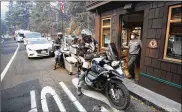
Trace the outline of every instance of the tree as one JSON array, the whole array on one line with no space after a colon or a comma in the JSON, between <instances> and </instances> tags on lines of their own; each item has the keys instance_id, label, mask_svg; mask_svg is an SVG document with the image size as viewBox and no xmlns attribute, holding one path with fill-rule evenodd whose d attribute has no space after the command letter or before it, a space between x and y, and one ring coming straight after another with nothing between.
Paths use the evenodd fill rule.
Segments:
<instances>
[{"instance_id":1,"label":"tree","mask_svg":"<svg viewBox=\"0 0 182 112\"><path fill-rule=\"evenodd\" d=\"M52 26L54 26L54 25L56 18L56 12L54 8L50 5L50 2L35 2L35 6L34 4L31 15L30 20L29 26L31 30L43 33L44 35L48 34Z\"/></svg>"},{"instance_id":2,"label":"tree","mask_svg":"<svg viewBox=\"0 0 182 112\"><path fill-rule=\"evenodd\" d=\"M14 5L13 1L10 1L8 9L9 9L8 12L6 12L5 18L7 26L8 26L8 33L12 33L13 32L13 28L14 22L13 18L12 18L14 10Z\"/></svg>"},{"instance_id":3,"label":"tree","mask_svg":"<svg viewBox=\"0 0 182 112\"><path fill-rule=\"evenodd\" d=\"M68 2L68 4L66 10L68 15L72 15L71 16L70 22L74 21L77 24L75 25L81 29L88 29L92 31L93 32L95 28L95 14L91 13L86 11L86 2L82 1L78 1L80 2Z\"/></svg>"},{"instance_id":4,"label":"tree","mask_svg":"<svg viewBox=\"0 0 182 112\"><path fill-rule=\"evenodd\" d=\"M22 29L28 29L28 25L29 21L30 13L32 9L32 6L33 2L25 1L17 1L15 7L16 11L15 9L16 13L15 13L17 25L20 25L18 26Z\"/></svg>"},{"instance_id":5,"label":"tree","mask_svg":"<svg viewBox=\"0 0 182 112\"><path fill-rule=\"evenodd\" d=\"M7 26L4 20L1 19L1 36L2 36L6 35L7 31Z\"/></svg>"},{"instance_id":6,"label":"tree","mask_svg":"<svg viewBox=\"0 0 182 112\"><path fill-rule=\"evenodd\" d=\"M26 1L17 1L16 4L12 1L10 1L9 5L9 9L7 13L6 11L6 16L5 20L6 20L8 28L10 32L14 32L14 30L21 29L28 29L29 18L32 6L32 2Z\"/></svg>"}]
</instances>

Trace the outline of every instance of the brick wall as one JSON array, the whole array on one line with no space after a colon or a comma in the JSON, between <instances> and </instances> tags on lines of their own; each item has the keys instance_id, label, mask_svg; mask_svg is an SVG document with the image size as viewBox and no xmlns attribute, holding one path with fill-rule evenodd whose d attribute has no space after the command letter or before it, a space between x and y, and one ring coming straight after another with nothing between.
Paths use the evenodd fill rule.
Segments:
<instances>
[{"instance_id":1,"label":"brick wall","mask_svg":"<svg viewBox=\"0 0 182 112\"><path fill-rule=\"evenodd\" d=\"M181 66L182 65L169 62L162 61L164 49L167 23L168 13L168 6L173 4L177 4L174 2L152 2L146 10L145 8L144 15L144 21L143 38L142 42L144 45L144 47L142 51L141 66L141 72L143 72L147 74L176 84L181 85ZM176 88L160 82L152 80L142 76L140 76L139 79L139 84L156 92L174 100L181 103L181 89ZM158 47L156 49L152 49L148 47L148 43L149 43L151 39L156 39L158 43ZM172 93L169 92L174 92Z\"/></svg>"}]
</instances>

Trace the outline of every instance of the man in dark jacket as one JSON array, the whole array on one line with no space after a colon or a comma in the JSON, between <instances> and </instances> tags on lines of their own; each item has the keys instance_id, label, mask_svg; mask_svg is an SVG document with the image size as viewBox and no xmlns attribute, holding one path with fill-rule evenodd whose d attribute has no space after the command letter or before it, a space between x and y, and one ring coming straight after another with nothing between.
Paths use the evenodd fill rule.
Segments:
<instances>
[{"instance_id":1,"label":"man in dark jacket","mask_svg":"<svg viewBox=\"0 0 182 112\"><path fill-rule=\"evenodd\" d=\"M58 52L58 50L59 50L62 43L63 35L60 31L57 35L57 37L54 44L54 52ZM55 60L54 71L56 69L56 65L59 64L61 63L58 61L62 60L63 57L59 57L58 53L56 53L55 56ZM61 65L60 64L60 66L61 66Z\"/></svg>"},{"instance_id":2,"label":"man in dark jacket","mask_svg":"<svg viewBox=\"0 0 182 112\"><path fill-rule=\"evenodd\" d=\"M57 37L55 41L56 44L61 44L61 39L63 38L63 34L61 32L57 34Z\"/></svg>"}]
</instances>

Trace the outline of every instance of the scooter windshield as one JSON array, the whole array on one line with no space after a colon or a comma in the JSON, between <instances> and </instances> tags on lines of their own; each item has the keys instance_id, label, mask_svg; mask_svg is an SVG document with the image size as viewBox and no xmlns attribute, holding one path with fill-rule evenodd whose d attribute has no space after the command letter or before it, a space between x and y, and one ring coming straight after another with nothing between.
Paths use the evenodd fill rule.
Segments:
<instances>
[{"instance_id":1,"label":"scooter windshield","mask_svg":"<svg viewBox=\"0 0 182 112\"><path fill-rule=\"evenodd\" d=\"M119 56L115 43L109 43L108 46L108 56L109 60L114 60L112 61L119 60Z\"/></svg>"}]
</instances>

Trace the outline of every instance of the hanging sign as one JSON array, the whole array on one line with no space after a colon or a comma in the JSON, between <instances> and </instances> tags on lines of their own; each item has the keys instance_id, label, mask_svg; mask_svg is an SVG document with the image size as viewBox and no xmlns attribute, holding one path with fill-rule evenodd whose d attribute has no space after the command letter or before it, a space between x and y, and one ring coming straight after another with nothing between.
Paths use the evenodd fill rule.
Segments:
<instances>
[{"instance_id":1,"label":"hanging sign","mask_svg":"<svg viewBox=\"0 0 182 112\"><path fill-rule=\"evenodd\" d=\"M150 41L148 47L151 48L157 48L158 45L156 40L154 39Z\"/></svg>"}]
</instances>

